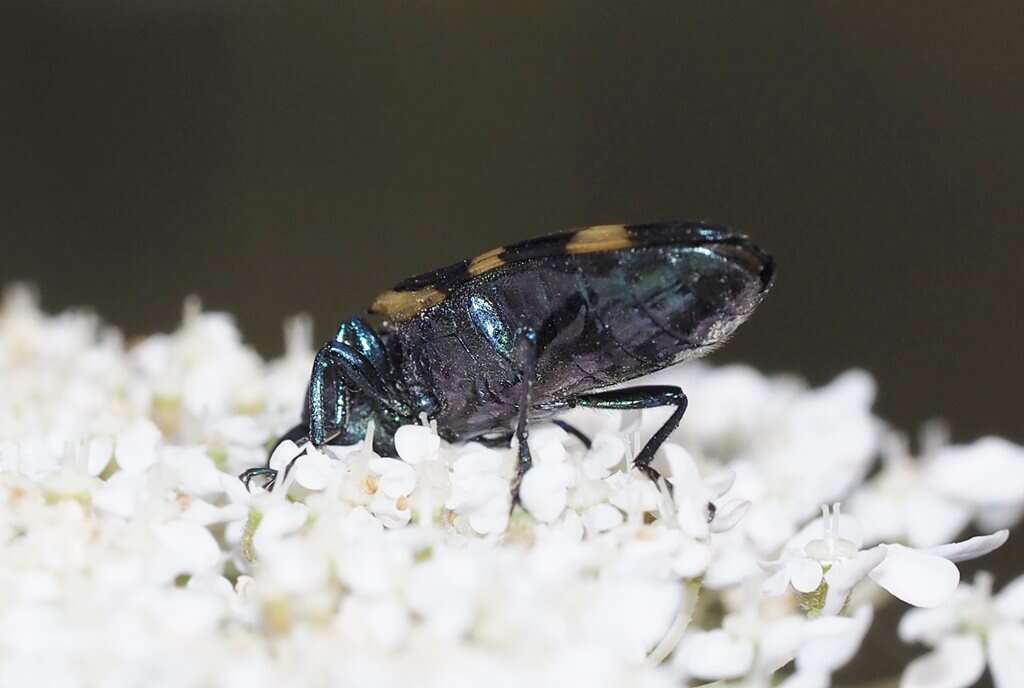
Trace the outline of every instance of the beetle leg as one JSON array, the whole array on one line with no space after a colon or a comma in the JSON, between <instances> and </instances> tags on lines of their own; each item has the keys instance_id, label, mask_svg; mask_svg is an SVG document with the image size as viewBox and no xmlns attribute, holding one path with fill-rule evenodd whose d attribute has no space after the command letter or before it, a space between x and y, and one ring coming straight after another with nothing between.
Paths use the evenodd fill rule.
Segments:
<instances>
[{"instance_id":1,"label":"beetle leg","mask_svg":"<svg viewBox=\"0 0 1024 688\"><path fill-rule=\"evenodd\" d=\"M591 439L583 432L571 424L563 420L555 419L550 422L576 438L583 444L585 448L589 450L592 445Z\"/></svg>"},{"instance_id":2,"label":"beetle leg","mask_svg":"<svg viewBox=\"0 0 1024 688\"><path fill-rule=\"evenodd\" d=\"M253 479L259 477L266 478L262 487L267 490L271 489L277 477L277 471L267 466L249 468L237 476L247 490L250 490L250 484Z\"/></svg>"},{"instance_id":3,"label":"beetle leg","mask_svg":"<svg viewBox=\"0 0 1024 688\"><path fill-rule=\"evenodd\" d=\"M601 409L632 410L676 405L676 409L648 441L633 461L635 467L657 484L660 474L650 465L656 452L669 436L678 426L686 410L688 401L682 390L675 386L640 386L584 395L573 400L573 405Z\"/></svg>"},{"instance_id":4,"label":"beetle leg","mask_svg":"<svg viewBox=\"0 0 1024 688\"><path fill-rule=\"evenodd\" d=\"M237 476L249 491L251 481L256 478L264 478L263 488L270 491L277 479L278 471L270 467L270 459L277 448L281 443L290 440L301 446L309 441L308 434L308 426L301 422L279 438L268 454L266 462L264 466L249 468ZM295 460L305 452L302 452L291 461L285 471L285 478Z\"/></svg>"},{"instance_id":5,"label":"beetle leg","mask_svg":"<svg viewBox=\"0 0 1024 688\"><path fill-rule=\"evenodd\" d=\"M474 437L469 441L477 443L489 448L508 448L515 433L511 432L488 436L480 436Z\"/></svg>"},{"instance_id":6,"label":"beetle leg","mask_svg":"<svg viewBox=\"0 0 1024 688\"><path fill-rule=\"evenodd\" d=\"M347 344L331 340L320 349L315 358L309 391L309 438L317 448L330 441L329 431L341 432L343 428L334 426L325 416L328 405L334 407L337 400L328 398L328 383L330 374L338 375L341 383L349 383L367 395L377 404L404 416L411 416L409 405L399 397L396 392L387 386L369 359ZM344 384L335 384L332 393L337 395Z\"/></svg>"},{"instance_id":7,"label":"beetle leg","mask_svg":"<svg viewBox=\"0 0 1024 688\"><path fill-rule=\"evenodd\" d=\"M385 347L376 331L360 317L356 316L340 324L336 335L335 340L351 347L357 351L369 361L382 379L388 378L391 374L391 365L388 359Z\"/></svg>"},{"instance_id":8,"label":"beetle leg","mask_svg":"<svg viewBox=\"0 0 1024 688\"><path fill-rule=\"evenodd\" d=\"M309 441L308 434L308 426L304 423L300 423L291 429L277 440L268 454L264 466L251 468L244 471L238 476L248 490L253 479L258 478L265 478L263 488L267 490L272 488L277 478L277 470L270 467L270 459L277 448L281 443L290 440L301 446Z\"/></svg>"},{"instance_id":9,"label":"beetle leg","mask_svg":"<svg viewBox=\"0 0 1024 688\"><path fill-rule=\"evenodd\" d=\"M520 330L517 340L517 352L519 360L521 385L518 409L518 417L515 431L518 447L518 459L515 476L511 485L512 500L510 510L519 502L519 492L524 475L530 469L532 462L528 441L528 417L531 404L531 388L536 374L537 346L537 332L532 329Z\"/></svg>"}]
</instances>

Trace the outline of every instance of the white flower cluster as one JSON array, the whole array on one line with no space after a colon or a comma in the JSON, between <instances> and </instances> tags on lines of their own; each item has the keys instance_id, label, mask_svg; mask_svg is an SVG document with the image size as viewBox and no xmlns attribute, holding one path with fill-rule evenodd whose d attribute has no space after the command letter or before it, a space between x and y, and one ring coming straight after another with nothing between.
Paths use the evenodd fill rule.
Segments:
<instances>
[{"instance_id":1,"label":"white flower cluster","mask_svg":"<svg viewBox=\"0 0 1024 688\"><path fill-rule=\"evenodd\" d=\"M377 456L368 443L318 450L285 442L273 454L271 466L293 468L269 491L244 489L236 474L263 461L275 438L297 421L313 353L310 322L299 318L287 325L285 357L268 364L243 343L230 318L189 303L180 329L127 345L120 334L84 312L45 316L25 289L14 289L0 309L0 686L522 686L531 684L581 686L822 686L857 653L877 606L895 597L921 609L906 614L900 636L935 648L907 668L905 686L968 686L989 665L999 687L1024 685L1024 586L1020 578L992 598L990 577L962 586L955 563L1000 547L1024 507L1024 449L994 438L954 447L932 431L917 458L871 412L873 381L863 372L847 372L822 389L741 367L688 366L656 376L688 391L691 409L654 464L668 481L657 486L629 466L631 458L665 415L575 410L566 417L594 440L591 449L556 426L537 424L530 433L534 464L521 485L522 508L509 509L515 450L445 442L429 426L403 426L395 437L400 459ZM973 524L988 534L947 545Z\"/></svg>"}]
</instances>

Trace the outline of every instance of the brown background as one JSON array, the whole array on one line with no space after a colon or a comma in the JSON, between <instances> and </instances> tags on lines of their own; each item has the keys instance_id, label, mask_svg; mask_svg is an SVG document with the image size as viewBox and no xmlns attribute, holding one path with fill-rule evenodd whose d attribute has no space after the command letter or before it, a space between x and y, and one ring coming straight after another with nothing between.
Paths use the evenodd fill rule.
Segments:
<instances>
[{"instance_id":1,"label":"brown background","mask_svg":"<svg viewBox=\"0 0 1024 688\"><path fill-rule=\"evenodd\" d=\"M881 380L880 413L907 429L937 414L951 419L958 440L995 432L1022 441L1022 189L1024 185L1024 14L1017 3L621 3L569 2L465 3L443 2L227 2L176 0L16 2L5 4L0 35L0 183L0 283L19 278L37 282L50 309L88 303L133 334L172 328L186 293L200 293L210 307L236 312L246 335L265 353L279 352L281 317L303 309L315 314L319 336L402 277L526 236L591 223L701 217L741 227L777 255L777 291L716 361L749 361L768 371L794 370L820 383L850 366L865 366Z\"/></svg>"}]
</instances>

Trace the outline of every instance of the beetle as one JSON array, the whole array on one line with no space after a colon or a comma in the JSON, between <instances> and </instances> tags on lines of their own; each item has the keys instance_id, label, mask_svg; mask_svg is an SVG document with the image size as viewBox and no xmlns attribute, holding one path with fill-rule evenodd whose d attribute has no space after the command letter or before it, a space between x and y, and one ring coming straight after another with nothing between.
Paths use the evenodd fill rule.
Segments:
<instances>
[{"instance_id":1,"label":"beetle","mask_svg":"<svg viewBox=\"0 0 1024 688\"><path fill-rule=\"evenodd\" d=\"M363 440L371 420L375 431L372 444L377 453L395 458L394 434L401 425L436 421L440 436L450 442L471 440L506 445L517 439L518 462L511 486L514 506L522 479L530 467L529 424L550 419L589 446L586 435L554 416L574 407L624 410L671 406L675 409L634 458L633 465L656 482L660 474L650 465L658 449L679 424L689 402L682 389L673 385L618 387L621 383L707 353L723 343L753 311L773 284L774 260L741 233L699 221L644 224L593 226L507 245L406 280L375 298L368 312L384 319L377 330L359 315L342 323L333 339L324 344L315 357L300 424L281 438L318 447L330 444L349 445ZM269 488L278 475L268 464L239 475L246 485L261 476Z\"/></svg>"}]
</instances>

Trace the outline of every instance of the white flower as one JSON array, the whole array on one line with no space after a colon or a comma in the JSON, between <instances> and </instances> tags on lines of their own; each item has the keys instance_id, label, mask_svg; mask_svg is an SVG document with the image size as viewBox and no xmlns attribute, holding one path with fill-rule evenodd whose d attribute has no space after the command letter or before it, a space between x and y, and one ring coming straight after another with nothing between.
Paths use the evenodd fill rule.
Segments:
<instances>
[{"instance_id":1,"label":"white flower","mask_svg":"<svg viewBox=\"0 0 1024 688\"><path fill-rule=\"evenodd\" d=\"M574 475L571 467L563 463L543 463L532 468L524 476L520 491L520 498L524 507L537 519L542 522L552 522L559 517L568 504L568 490L574 482Z\"/></svg>"},{"instance_id":2,"label":"white flower","mask_svg":"<svg viewBox=\"0 0 1024 688\"><path fill-rule=\"evenodd\" d=\"M293 468L295 475L295 482L306 489L314 491L326 489L335 471L335 462L324 452L317 450L309 444L303 448L302 454L296 461ZM285 456L294 456L299 450L293 442L287 441L280 444L271 459L270 465L278 465L274 458L279 452ZM284 480L284 474L280 473L280 477ZM285 470L287 463L280 470Z\"/></svg>"},{"instance_id":3,"label":"white flower","mask_svg":"<svg viewBox=\"0 0 1024 688\"><path fill-rule=\"evenodd\" d=\"M101 474L113 457L114 453L114 439L107 436L89 438L87 449L87 471L89 475L97 476Z\"/></svg>"},{"instance_id":4,"label":"white flower","mask_svg":"<svg viewBox=\"0 0 1024 688\"><path fill-rule=\"evenodd\" d=\"M149 420L139 420L124 431L118 434L115 443L115 454L119 467L127 472L140 473L152 466L157 460L157 452L161 437L159 429Z\"/></svg>"},{"instance_id":5,"label":"white flower","mask_svg":"<svg viewBox=\"0 0 1024 688\"><path fill-rule=\"evenodd\" d=\"M406 592L406 597L412 610L423 617L428 625L443 636L457 637L465 633L471 624L476 607L476 594L486 583L480 566L481 560L465 552L450 551L445 554L436 556L412 570Z\"/></svg>"},{"instance_id":6,"label":"white flower","mask_svg":"<svg viewBox=\"0 0 1024 688\"><path fill-rule=\"evenodd\" d=\"M624 519L622 512L611 505L606 503L599 503L589 508L583 513L582 518L584 524L589 531L598 533L608 531L613 529L622 523Z\"/></svg>"},{"instance_id":7,"label":"white flower","mask_svg":"<svg viewBox=\"0 0 1024 688\"><path fill-rule=\"evenodd\" d=\"M397 430L394 437L396 451L403 460L410 464L417 464L437 458L441 444L440 437L429 427L414 425L404 425Z\"/></svg>"},{"instance_id":8,"label":"white flower","mask_svg":"<svg viewBox=\"0 0 1024 688\"><path fill-rule=\"evenodd\" d=\"M872 611L870 607L861 607L851 618L835 617L808 620L763 603L747 591L743 610L727 614L720 629L688 632L676 652L673 663L683 678L693 678L707 681L745 679L745 685L771 686L774 673L795 659L797 671L790 685L813 681L827 686L832 673L847 663L857 651L871 623Z\"/></svg>"},{"instance_id":9,"label":"white flower","mask_svg":"<svg viewBox=\"0 0 1024 688\"><path fill-rule=\"evenodd\" d=\"M502 533L508 524L510 503L510 488L508 479L503 476L503 453L472 444L468 449L457 457L452 465L451 482L451 494L445 505L449 509L467 517L473 530L482 535Z\"/></svg>"},{"instance_id":10,"label":"white flower","mask_svg":"<svg viewBox=\"0 0 1024 688\"><path fill-rule=\"evenodd\" d=\"M96 489L92 496L92 502L99 510L125 518L131 518L135 513L138 505L144 501L146 478L144 474L131 473L124 471L119 471L112 476Z\"/></svg>"},{"instance_id":11,"label":"white flower","mask_svg":"<svg viewBox=\"0 0 1024 688\"><path fill-rule=\"evenodd\" d=\"M687 451L678 445L666 444L662 448L670 468L669 480L672 484L676 515L679 527L692 538L700 540L707 539L711 532L722 532L730 529L738 523L750 506L749 501L734 499L719 500L731 489L736 475L726 469L703 480L699 475L695 461Z\"/></svg>"},{"instance_id":12,"label":"white flower","mask_svg":"<svg viewBox=\"0 0 1024 688\"><path fill-rule=\"evenodd\" d=\"M554 522L568 505L568 491L576 482L576 471L568 461L568 453L562 441L566 434L556 427L543 427L531 435L532 468L523 477L519 495L522 505L537 520L546 523Z\"/></svg>"},{"instance_id":13,"label":"white flower","mask_svg":"<svg viewBox=\"0 0 1024 688\"><path fill-rule=\"evenodd\" d=\"M164 580L170 580L179 574L200 575L213 573L222 562L224 558L215 539L205 527L185 521L173 521L156 528L156 541L159 547L154 563L155 575Z\"/></svg>"},{"instance_id":14,"label":"white flower","mask_svg":"<svg viewBox=\"0 0 1024 688\"><path fill-rule=\"evenodd\" d=\"M1007 528L1019 521L1024 507L1024 449L1000 438L986 437L966 446L947 446L936 452L927 465L926 478L928 485L938 493L970 508L977 514L977 520L983 529Z\"/></svg>"},{"instance_id":15,"label":"white flower","mask_svg":"<svg viewBox=\"0 0 1024 688\"><path fill-rule=\"evenodd\" d=\"M407 425L399 428L395 436L396 449L401 459L412 466L415 472L416 489L408 497L412 510L422 524L433 521L440 509L451 496L451 487L448 468L448 458L450 450L447 445L442 453L442 442L434 427L415 425Z\"/></svg>"},{"instance_id":16,"label":"white flower","mask_svg":"<svg viewBox=\"0 0 1024 688\"><path fill-rule=\"evenodd\" d=\"M774 574L764 582L767 594L780 595L790 587L802 595L803 602L810 612L832 615L840 612L854 586L868 576L896 597L914 606L931 607L941 604L953 593L959 581L959 572L953 562L974 558L1001 545L1009 534L1005 531L927 550L917 550L896 544L878 546L861 551L862 540L858 523L854 518L839 514L839 505L835 503L831 511L822 506L823 516L809 524L787 544L782 559L765 565Z\"/></svg>"},{"instance_id":17,"label":"white flower","mask_svg":"<svg viewBox=\"0 0 1024 688\"><path fill-rule=\"evenodd\" d=\"M230 502L221 509L220 519L227 523L226 532L230 541L241 543L243 558L254 561L258 552L279 539L298 530L306 523L309 517L309 510L306 504L288 501L285 497L287 486L283 479L275 484L273 492L250 493L234 475L222 474L221 481L223 489Z\"/></svg>"},{"instance_id":18,"label":"white flower","mask_svg":"<svg viewBox=\"0 0 1024 688\"><path fill-rule=\"evenodd\" d=\"M399 527L407 524L411 517L411 504L409 497L416 485L416 472L412 466L401 460L377 457L370 460L369 465L371 470L378 478L378 488L369 506L370 510L389 527Z\"/></svg>"},{"instance_id":19,"label":"white flower","mask_svg":"<svg viewBox=\"0 0 1024 688\"><path fill-rule=\"evenodd\" d=\"M313 337L313 320L309 315L303 314L288 319L284 324L284 355L279 359L268 364L267 373L267 395L269 407L275 410L279 409L285 413L292 414L302 406L315 352Z\"/></svg>"},{"instance_id":20,"label":"white flower","mask_svg":"<svg viewBox=\"0 0 1024 688\"><path fill-rule=\"evenodd\" d=\"M684 386L691 398L711 400L692 404L677 434L694 439L686 446L699 455L731 459L728 466L737 474L733 497L752 502L751 510L741 525L761 557L772 556L822 504L845 497L869 470L878 448L880 422L871 414L875 382L864 371L849 371L822 388L808 389L794 378L766 378L748 368L733 365L717 369L686 366L691 378Z\"/></svg>"},{"instance_id":21,"label":"white flower","mask_svg":"<svg viewBox=\"0 0 1024 688\"><path fill-rule=\"evenodd\" d=\"M1014 688L1024 684L1024 577L1019 577L1006 586L997 595L992 596L992 577L988 574L979 572L973 585L962 584L957 592L946 604L934 609L909 611L902 619L899 629L900 637L906 642L921 642L933 648L931 652L913 661L903 673L901 688L916 688L920 687L961 688L974 684L981 676L987 662L997 688Z\"/></svg>"},{"instance_id":22,"label":"white flower","mask_svg":"<svg viewBox=\"0 0 1024 688\"><path fill-rule=\"evenodd\" d=\"M865 541L872 543L887 541L903 542L914 547L927 547L946 542L964 529L971 519L971 508L938 492L929 484L927 476L929 457L917 462L908 453L906 440L899 435L889 435L883 445L882 468L872 480L851 496L848 505L864 529Z\"/></svg>"},{"instance_id":23,"label":"white flower","mask_svg":"<svg viewBox=\"0 0 1024 688\"><path fill-rule=\"evenodd\" d=\"M635 471L614 473L603 481L609 491L608 502L625 513L629 521L634 522L642 521L643 514L657 510L662 500L657 487L645 476Z\"/></svg>"},{"instance_id":24,"label":"white flower","mask_svg":"<svg viewBox=\"0 0 1024 688\"><path fill-rule=\"evenodd\" d=\"M606 478L611 474L612 470L621 464L626 455L627 446L620 434L604 431L593 437L591 447L588 451L582 463L582 471L585 478L592 479L599 479Z\"/></svg>"},{"instance_id":25,"label":"white flower","mask_svg":"<svg viewBox=\"0 0 1024 688\"><path fill-rule=\"evenodd\" d=\"M1024 504L1024 449L997 438L985 438L966 446L939 445L933 447L918 460L912 459L907 451L906 440L891 435L885 447L882 469L870 482L852 496L850 506L866 529L865 537L869 542L900 541L915 547L931 547L947 541L963 530L973 518L984 531L1010 527L1019 520Z\"/></svg>"},{"instance_id":26,"label":"white flower","mask_svg":"<svg viewBox=\"0 0 1024 688\"><path fill-rule=\"evenodd\" d=\"M161 684L267 688L278 685L567 685L679 688L683 681L722 680L738 688L822 688L859 647L872 613L849 589L869 577L916 604L938 602L958 575L952 562L986 553L1006 540L1005 531L927 550L886 544L867 549L843 517L833 513L801 530L821 502L848 497L872 520L872 539L924 546L968 522L1008 524L1021 515L1020 449L990 438L965 448L932 444L919 461L887 464L866 487L860 484L879 446L879 421L870 412L874 384L865 373L847 373L821 389L747 368L692 366L660 372L659 379L688 390L692 409L655 459L666 480L656 485L631 466L634 456L672 409L625 413L576 408L563 417L593 440L590 446L551 423L530 426L534 464L521 488L522 505L510 522L510 487L518 452L441 440L434 420L396 429L397 460L373 453L373 428L355 445L321 447L282 441L268 463L279 474L271 491L257 478L248 492L234 474L263 462L268 444L299 422L314 352L309 319L289 323L285 357L267 364L242 339L229 315L204 312L190 299L181 328L125 347L123 336L88 313L47 316L23 292L0 305L0 615L0 685L136 685L157 675ZM1014 582L997 596L974 594L905 622L904 636L933 648L907 672L908 686L964 683L988 664L1001 687L1022 683L1017 657L1024 621L1024 583ZM757 559L783 551L769 586L796 593L766 598Z\"/></svg>"}]
</instances>

